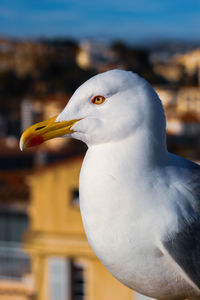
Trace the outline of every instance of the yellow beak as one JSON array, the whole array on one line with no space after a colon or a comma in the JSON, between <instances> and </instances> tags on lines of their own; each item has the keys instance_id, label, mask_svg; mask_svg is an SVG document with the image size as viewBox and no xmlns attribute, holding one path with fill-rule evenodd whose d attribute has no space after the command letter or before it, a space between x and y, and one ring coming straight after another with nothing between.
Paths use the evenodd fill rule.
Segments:
<instances>
[{"instance_id":1,"label":"yellow beak","mask_svg":"<svg viewBox=\"0 0 200 300\"><path fill-rule=\"evenodd\" d=\"M60 137L67 134L75 132L70 128L77 122L81 119L76 119L68 121L55 122L57 117L58 116L56 116L47 120L33 125L26 130L22 135L20 141L20 149L22 150L26 148L31 147L38 145L39 145L45 141L52 139L56 137Z\"/></svg>"}]
</instances>

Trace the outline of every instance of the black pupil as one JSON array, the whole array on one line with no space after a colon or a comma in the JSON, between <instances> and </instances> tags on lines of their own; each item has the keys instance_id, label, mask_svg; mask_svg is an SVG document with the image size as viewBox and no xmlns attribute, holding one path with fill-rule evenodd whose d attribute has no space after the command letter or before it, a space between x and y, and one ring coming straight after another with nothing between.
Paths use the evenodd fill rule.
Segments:
<instances>
[{"instance_id":1,"label":"black pupil","mask_svg":"<svg viewBox=\"0 0 200 300\"><path fill-rule=\"evenodd\" d=\"M99 97L96 98L97 101L101 101L101 98Z\"/></svg>"}]
</instances>

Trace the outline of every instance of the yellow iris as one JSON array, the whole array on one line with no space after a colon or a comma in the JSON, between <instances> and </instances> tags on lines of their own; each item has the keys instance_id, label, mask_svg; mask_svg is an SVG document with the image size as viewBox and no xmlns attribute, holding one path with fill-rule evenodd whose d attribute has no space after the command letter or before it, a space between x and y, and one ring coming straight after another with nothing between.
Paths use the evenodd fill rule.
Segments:
<instances>
[{"instance_id":1,"label":"yellow iris","mask_svg":"<svg viewBox=\"0 0 200 300\"><path fill-rule=\"evenodd\" d=\"M101 104L105 101L105 97L103 96L96 96L92 99L92 103L97 105Z\"/></svg>"}]
</instances>

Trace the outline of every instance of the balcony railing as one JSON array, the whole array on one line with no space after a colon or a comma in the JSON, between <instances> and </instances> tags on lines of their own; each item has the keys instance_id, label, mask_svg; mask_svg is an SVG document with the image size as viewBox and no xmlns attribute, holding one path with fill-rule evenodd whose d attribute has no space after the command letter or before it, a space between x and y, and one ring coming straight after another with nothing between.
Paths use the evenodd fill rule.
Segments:
<instances>
[{"instance_id":1,"label":"balcony railing","mask_svg":"<svg viewBox=\"0 0 200 300\"><path fill-rule=\"evenodd\" d=\"M23 251L21 243L0 242L0 280L10 280L21 281L24 276L28 273L30 273L30 257Z\"/></svg>"}]
</instances>

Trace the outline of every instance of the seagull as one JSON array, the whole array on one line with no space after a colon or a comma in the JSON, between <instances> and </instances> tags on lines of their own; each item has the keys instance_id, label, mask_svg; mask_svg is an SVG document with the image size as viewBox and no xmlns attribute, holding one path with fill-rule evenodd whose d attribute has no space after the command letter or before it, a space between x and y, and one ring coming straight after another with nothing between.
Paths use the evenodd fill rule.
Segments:
<instances>
[{"instance_id":1,"label":"seagull","mask_svg":"<svg viewBox=\"0 0 200 300\"><path fill-rule=\"evenodd\" d=\"M111 70L92 77L77 89L64 109L59 115L43 122L37 123L26 130L21 137L20 144L21 149L38 145L47 140L57 137L71 137L85 142L88 147L82 166L79 180L80 202L80 207L83 223L88 240L92 248L105 267L121 282L130 288L149 297L160 299L200 299L200 166L190 161L168 152L166 144L166 124L164 110L160 99L152 87L147 81L136 74L129 71L119 70Z\"/></svg>"}]
</instances>

